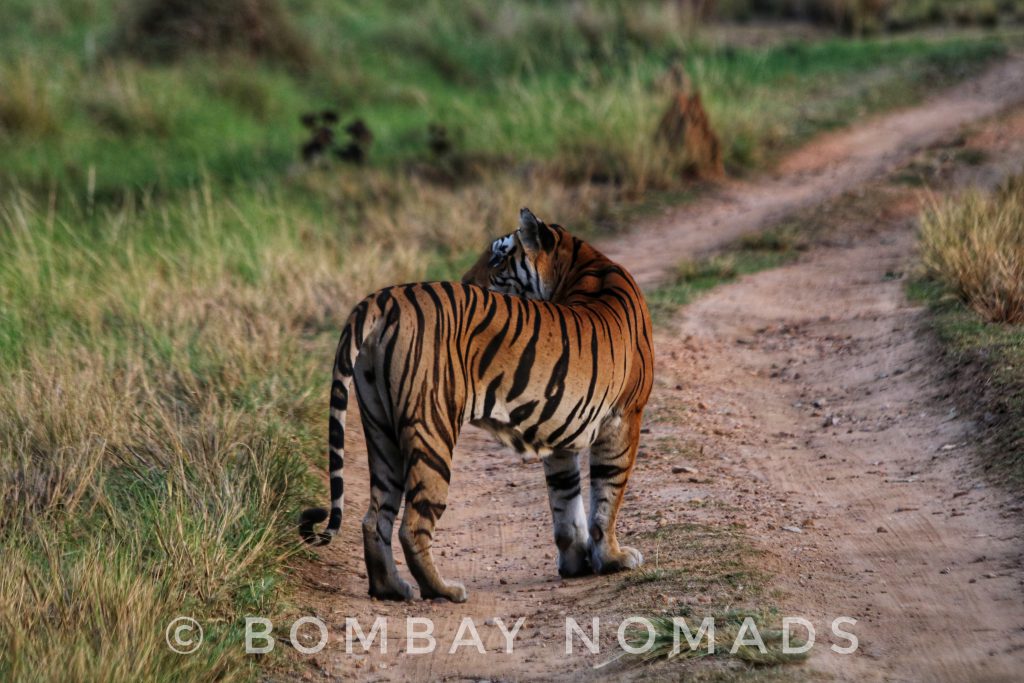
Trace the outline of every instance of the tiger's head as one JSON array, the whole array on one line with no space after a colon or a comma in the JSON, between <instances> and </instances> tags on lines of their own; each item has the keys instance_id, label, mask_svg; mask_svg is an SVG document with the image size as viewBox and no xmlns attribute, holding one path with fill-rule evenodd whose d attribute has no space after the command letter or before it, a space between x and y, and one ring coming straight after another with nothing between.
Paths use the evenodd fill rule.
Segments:
<instances>
[{"instance_id":1,"label":"tiger's head","mask_svg":"<svg viewBox=\"0 0 1024 683\"><path fill-rule=\"evenodd\" d=\"M476 262L462 277L462 283L478 285L497 292L540 300L549 300L558 288L564 267L571 259L572 243L564 229L556 225L548 225L539 219L526 207L520 210L520 220L518 229L493 241Z\"/></svg>"}]
</instances>

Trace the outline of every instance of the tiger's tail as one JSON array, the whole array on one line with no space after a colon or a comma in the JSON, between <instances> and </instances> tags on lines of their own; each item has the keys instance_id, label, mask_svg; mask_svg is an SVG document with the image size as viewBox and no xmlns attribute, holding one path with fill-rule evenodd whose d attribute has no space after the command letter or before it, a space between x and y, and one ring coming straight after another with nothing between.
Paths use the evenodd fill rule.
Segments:
<instances>
[{"instance_id":1,"label":"tiger's tail","mask_svg":"<svg viewBox=\"0 0 1024 683\"><path fill-rule=\"evenodd\" d=\"M380 298L368 297L358 304L349 317L342 331L337 348L333 368L330 401L328 441L331 504L329 513L326 508L309 508L301 513L299 519L299 533L303 540L314 545L327 545L340 529L342 520L344 497L343 467L344 461L345 423L354 364L366 335L374 328L382 313L382 302ZM328 524L323 532L315 532L314 526L328 519Z\"/></svg>"}]
</instances>

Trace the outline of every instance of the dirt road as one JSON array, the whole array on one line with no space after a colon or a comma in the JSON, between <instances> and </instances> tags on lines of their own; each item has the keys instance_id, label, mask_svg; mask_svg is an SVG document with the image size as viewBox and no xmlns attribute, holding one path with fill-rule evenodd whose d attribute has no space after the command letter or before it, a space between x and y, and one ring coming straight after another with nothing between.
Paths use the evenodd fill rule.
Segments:
<instances>
[{"instance_id":1,"label":"dirt road","mask_svg":"<svg viewBox=\"0 0 1024 683\"><path fill-rule=\"evenodd\" d=\"M797 209L817 205L898 167L913 153L969 123L984 118L1024 99L1024 58L1010 59L975 79L966 82L920 106L881 116L821 137L785 158L770 177L748 182L728 181L712 197L671 211L634 229L627 239L614 240L602 245L610 257L628 266L643 287L656 285L682 260L770 224Z\"/></svg>"},{"instance_id":2,"label":"dirt road","mask_svg":"<svg viewBox=\"0 0 1024 683\"><path fill-rule=\"evenodd\" d=\"M862 123L853 129L818 140L784 161L773 178L724 186L716 195L637 228L636 232L602 246L652 286L682 260L811 206L829 226L825 238L791 265L743 278L703 296L656 333L658 374L640 458L623 508L622 535L646 552L647 574L562 580L557 577L542 468L467 427L457 448L449 506L436 534L439 565L448 578L464 581L471 595L467 603L385 603L368 600L358 520L366 509L368 480L360 430L349 429L346 519L342 537L297 571L309 586L299 613L319 616L329 627L332 642L324 652L297 663L300 677L372 680L536 680L679 675L677 661L637 670L618 663L592 669L616 656L615 629L624 616L766 604L815 623L819 640L806 664L785 670L785 679L803 679L817 672L843 680L1016 680L1024 665L1024 599L1019 510L1004 492L977 477L972 458L972 422L954 412L918 309L906 302L901 274L911 264L916 203L910 189L875 180L909 160L917 151L1024 98L1024 59L1015 59L917 108ZM982 126L991 161L970 173L999 175L1023 149L1024 115ZM367 632L377 616L388 618L387 653L345 653L345 620L354 617ZM858 652L847 656L830 653L829 621L840 615L857 619ZM599 654L589 654L577 638L572 656L564 654L567 616L589 630L592 617L602 617ZM407 654L407 617L431 617L437 644L433 654ZM449 652L463 618L472 616L487 654L466 645ZM525 618L510 655L495 618L509 626Z\"/></svg>"},{"instance_id":3,"label":"dirt road","mask_svg":"<svg viewBox=\"0 0 1024 683\"><path fill-rule=\"evenodd\" d=\"M1015 681L1024 669L1024 614L1021 524L1005 494L979 477L970 456L974 423L956 412L922 320L923 311L906 302L903 278L913 246L912 217L889 205L883 222L853 218L839 233L846 237L833 246L817 248L794 265L762 273L711 293L688 308L678 320L678 332L699 348L705 364L697 373L683 365L678 381L694 376L711 389L710 407L730 405L738 458L750 477L772 491L783 507L765 510L772 523L755 525L757 538L771 547L777 561L787 568L774 579L786 593L784 613L799 614L823 626L840 614L858 619L859 654L846 657L816 648L808 667L828 672L845 681Z\"/></svg>"}]
</instances>

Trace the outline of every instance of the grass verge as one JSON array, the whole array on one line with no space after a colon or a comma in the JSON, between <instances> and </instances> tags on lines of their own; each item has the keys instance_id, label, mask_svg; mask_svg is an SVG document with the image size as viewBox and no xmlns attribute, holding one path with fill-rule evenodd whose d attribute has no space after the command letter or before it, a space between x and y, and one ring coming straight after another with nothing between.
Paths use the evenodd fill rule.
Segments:
<instances>
[{"instance_id":1,"label":"grass verge","mask_svg":"<svg viewBox=\"0 0 1024 683\"><path fill-rule=\"evenodd\" d=\"M778 267L794 260L800 251L806 248L805 238L794 228L787 225L748 235L725 247L708 257L679 264L671 281L646 294L654 324L661 325L668 323L679 309L701 293L734 280L740 276Z\"/></svg>"},{"instance_id":2,"label":"grass verge","mask_svg":"<svg viewBox=\"0 0 1024 683\"><path fill-rule=\"evenodd\" d=\"M751 545L741 525L684 523L663 525L654 532L639 535L644 547L656 549L647 566L626 576L620 583L623 604L635 615L647 615L654 628L654 645L643 654L622 656L615 665L626 667L656 663L651 675L683 675L688 680L730 680L753 665L759 669L752 680L771 680L777 675L784 675L785 665L803 662L807 655L784 652L782 648L781 619L765 591L767 573L760 561L762 553ZM675 651L675 619L682 619L693 635L708 616L714 620L714 651L709 653L707 636L692 648L680 634L679 649ZM635 631L627 630L627 642L638 648L646 646L649 636L647 629L639 626ZM752 628L760 638L764 648L751 643ZM795 633L790 645L795 648L801 644Z\"/></svg>"},{"instance_id":3,"label":"grass verge","mask_svg":"<svg viewBox=\"0 0 1024 683\"><path fill-rule=\"evenodd\" d=\"M984 456L981 468L1016 493L1024 481L1024 326L988 322L950 293L946 287L935 281L919 278L908 284L909 296L928 305L930 313L929 323L936 334L950 367L960 409L977 419L980 449Z\"/></svg>"},{"instance_id":4,"label":"grass verge","mask_svg":"<svg viewBox=\"0 0 1024 683\"><path fill-rule=\"evenodd\" d=\"M1015 176L993 192L985 193L975 190L943 202L933 202L921 216L920 243L924 273L909 284L911 296L928 304L931 313L930 322L952 366L963 410L977 417L982 438L983 468L1018 491L1024 479L1024 324L1024 216L1024 176Z\"/></svg>"}]
</instances>

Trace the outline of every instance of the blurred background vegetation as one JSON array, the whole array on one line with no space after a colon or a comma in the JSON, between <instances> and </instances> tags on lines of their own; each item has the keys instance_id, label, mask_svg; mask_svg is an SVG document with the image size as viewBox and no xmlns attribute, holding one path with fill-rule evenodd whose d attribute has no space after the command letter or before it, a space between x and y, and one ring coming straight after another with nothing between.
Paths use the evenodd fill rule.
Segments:
<instances>
[{"instance_id":1,"label":"blurred background vegetation","mask_svg":"<svg viewBox=\"0 0 1024 683\"><path fill-rule=\"evenodd\" d=\"M228 0L210 5L186 0L147 0L122 4L101 0L9 0L0 11L2 175L22 188L44 192L55 183L91 191L93 199L120 200L127 189L164 192L194 185L204 173L217 183L267 179L287 172L304 132L297 124L300 113L327 108L366 120L374 134L373 165L393 167L427 159L427 124L440 122L459 143L459 152L499 166L531 161L544 162L575 178L588 171L643 188L671 183L650 141L651 120L666 104L657 79L674 62L682 63L705 94L706 104L725 142L727 162L735 172L762 163L775 150L821 128L838 125L867 110L906 102L937 78L955 78L993 47L976 39L944 40L941 34L902 40L845 41L824 29L792 34L766 31L753 48L721 31L700 32L692 2L514 2L492 9L486 2L280 2L276 0ZM716 11L726 17L803 16L825 20L873 3L841 0L758 2L720 2ZM985 2L901 0L871 14L877 24L901 7L929 5L928 21L953 21L958 6L976 8ZM1000 22L1014 23L1016 5L992 3Z\"/></svg>"},{"instance_id":2,"label":"blurred background vegetation","mask_svg":"<svg viewBox=\"0 0 1024 683\"><path fill-rule=\"evenodd\" d=\"M249 679L261 662L243 657L237 626L248 612L269 615L288 609L288 580L281 571L300 551L291 521L299 504L325 496L309 465L322 467L327 377L336 331L352 304L375 287L402 280L453 277L492 236L509 231L521 204L587 235L618 228L626 214L654 201L682 201L700 191L685 153L655 141L654 128L684 74L701 95L730 175L754 172L811 135L877 111L909 104L1002 56L1023 17L1024 1L892 0L549 1L271 0L6 0L0 6L0 383L0 658L0 678L7 680ZM208 645L193 657L177 657L164 646L163 626L180 613L192 614L206 625ZM359 122L370 134L344 131Z\"/></svg>"}]
</instances>

